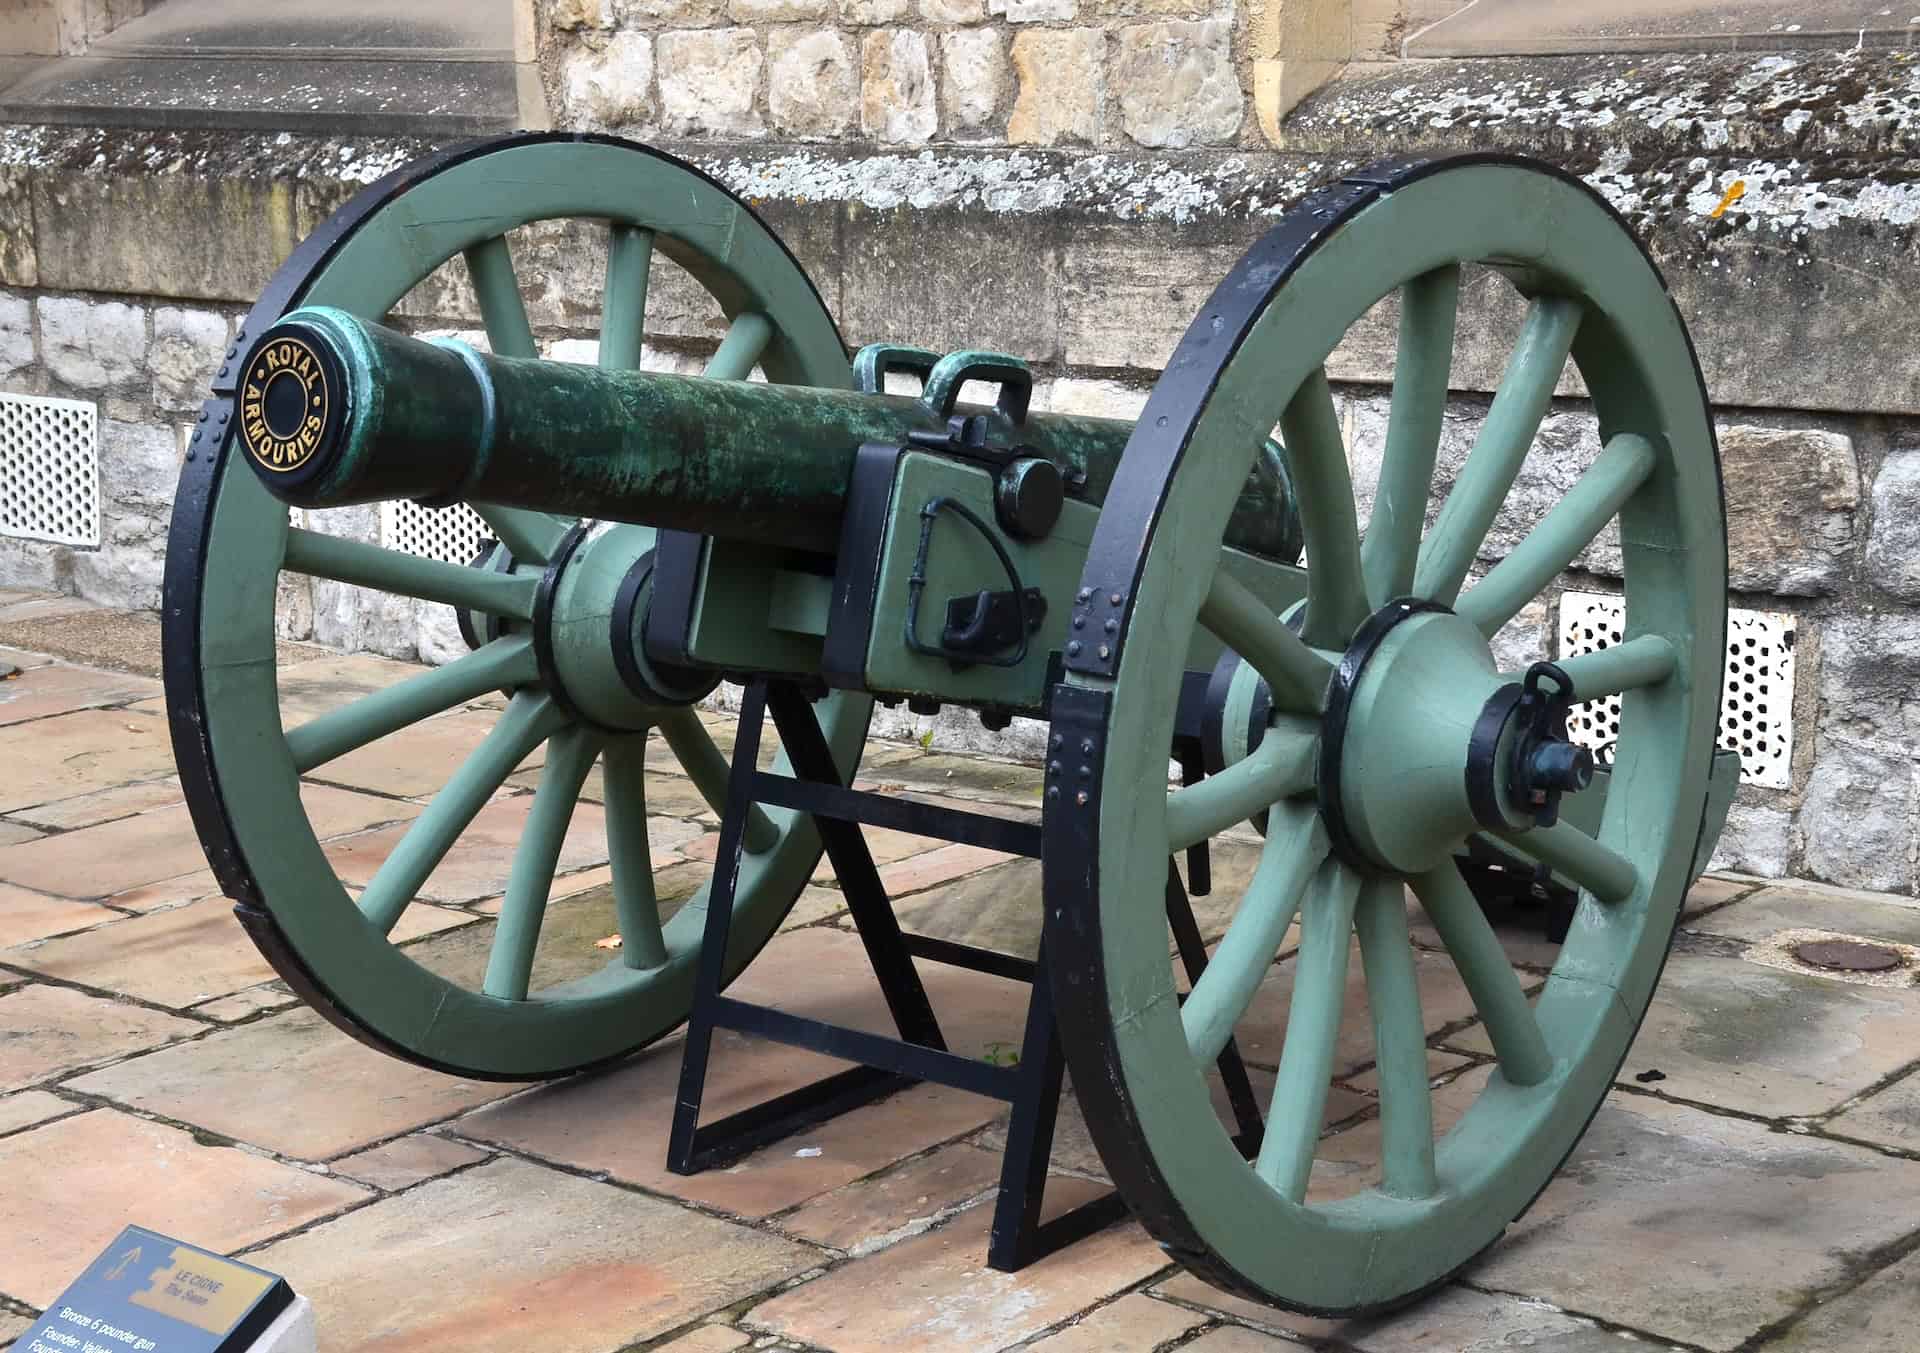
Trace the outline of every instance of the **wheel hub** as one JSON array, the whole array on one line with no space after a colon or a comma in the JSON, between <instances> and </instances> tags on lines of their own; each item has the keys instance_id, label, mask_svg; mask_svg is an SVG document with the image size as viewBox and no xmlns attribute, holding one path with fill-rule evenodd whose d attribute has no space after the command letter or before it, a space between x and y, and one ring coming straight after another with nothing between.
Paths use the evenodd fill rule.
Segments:
<instances>
[{"instance_id":1,"label":"wheel hub","mask_svg":"<svg viewBox=\"0 0 1920 1353\"><path fill-rule=\"evenodd\" d=\"M1330 685L1321 736L1318 784L1319 807L1334 851L1347 863L1364 871L1418 874L1438 866L1469 836L1483 828L1513 832L1551 824L1561 794L1585 788L1592 778L1591 756L1565 740L1565 707L1573 692L1563 676L1549 695L1532 673L1527 689L1501 680L1488 643L1473 624L1435 603L1407 599L1385 606L1360 626Z\"/></svg>"},{"instance_id":2,"label":"wheel hub","mask_svg":"<svg viewBox=\"0 0 1920 1353\"><path fill-rule=\"evenodd\" d=\"M542 684L573 719L610 732L639 732L655 724L662 710L694 704L718 685L718 675L654 662L644 652L644 625L653 590L655 530L646 526L618 525L595 531L582 523L567 533L542 571L530 628ZM519 627L517 623L465 612L460 615L463 635L473 647ZM519 564L502 546L483 551L472 566L503 572L532 573L538 566Z\"/></svg>"}]
</instances>

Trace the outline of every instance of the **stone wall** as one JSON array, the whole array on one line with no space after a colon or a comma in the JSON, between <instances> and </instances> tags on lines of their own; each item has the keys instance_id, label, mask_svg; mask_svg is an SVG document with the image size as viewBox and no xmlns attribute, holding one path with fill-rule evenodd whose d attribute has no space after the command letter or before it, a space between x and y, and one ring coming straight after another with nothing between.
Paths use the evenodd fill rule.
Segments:
<instances>
[{"instance_id":1,"label":"stone wall","mask_svg":"<svg viewBox=\"0 0 1920 1353\"><path fill-rule=\"evenodd\" d=\"M1920 420L1920 380L1902 342L1920 269L1913 167L1920 162L1920 76L1890 54L1358 65L1287 120L1285 150L1268 150L1252 117L1243 37L1252 16L1102 0L681 0L579 1L547 12L547 67L562 125L604 127L662 142L749 199L796 251L852 345L878 340L1006 348L1035 364L1039 406L1131 417L1209 292L1246 248L1312 186L1384 155L1499 146L1559 162L1604 192L1647 242L1695 333L1717 408L1731 521L1734 605L1797 617L1796 743L1789 789L1743 788L1720 859L1725 866L1920 893ZM13 127L0 131L0 390L72 395L101 405L108 543L96 552L0 539L0 585L59 586L115 605L154 605L178 436L237 319L290 247L352 193L426 146L234 133L115 133ZM599 266L590 231L514 239L539 336L551 356L589 355ZM285 634L432 658L450 650L446 620L416 607L375 606L345 588L291 588L282 601ZM1462 321L1441 486L1465 452L1500 370L1515 312L1489 288L1473 290ZM1359 481L1377 452L1393 358L1385 328L1365 325L1330 363ZM1159 136L1126 91L1177 87L1156 68L1122 87L1113 74L1160 27L1191 38L1210 23L1188 91L1161 101L1182 130ZM1542 511L1596 451L1569 385L1523 483L1522 512ZM721 330L657 277L648 364L696 370ZM421 330L472 332L471 301L453 280L430 288L402 317ZM1537 609L1501 641L1512 656L1553 652L1553 612ZM1565 583L1606 592L1617 568L1598 550ZM1031 93L1075 67L1095 72L1086 98ZM924 729L942 740L980 741L977 723L952 711ZM1388 57L1415 14L1396 11L1365 40ZM376 537L373 512L308 523Z\"/></svg>"}]
</instances>

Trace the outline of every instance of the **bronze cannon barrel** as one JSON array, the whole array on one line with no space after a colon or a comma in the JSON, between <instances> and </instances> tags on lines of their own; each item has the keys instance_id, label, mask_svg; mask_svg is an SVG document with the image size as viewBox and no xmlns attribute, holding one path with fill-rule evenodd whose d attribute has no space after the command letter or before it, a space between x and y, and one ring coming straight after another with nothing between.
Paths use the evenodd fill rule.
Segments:
<instances>
[{"instance_id":1,"label":"bronze cannon barrel","mask_svg":"<svg viewBox=\"0 0 1920 1353\"><path fill-rule=\"evenodd\" d=\"M296 506L320 509L403 497L431 504L464 500L637 523L833 553L857 451L867 442L906 444L913 433L944 435L947 419L917 397L629 371L483 354L463 345L421 341L338 310L311 308L294 312L264 335L247 358L238 405L239 439L253 468L276 496ZM1103 502L1134 426L1119 420L1036 412L1006 429L1022 447L1085 476L1081 497ZM1237 504L1228 543L1265 557L1292 561L1300 550L1299 526L1277 447L1268 443ZM1000 414L963 405L957 413Z\"/></svg>"}]
</instances>

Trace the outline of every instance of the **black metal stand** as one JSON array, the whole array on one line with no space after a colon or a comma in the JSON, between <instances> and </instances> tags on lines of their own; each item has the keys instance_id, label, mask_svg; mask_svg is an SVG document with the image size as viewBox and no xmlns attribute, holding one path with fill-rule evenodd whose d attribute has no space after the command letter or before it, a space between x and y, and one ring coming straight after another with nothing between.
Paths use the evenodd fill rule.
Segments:
<instances>
[{"instance_id":1,"label":"black metal stand","mask_svg":"<svg viewBox=\"0 0 1920 1353\"><path fill-rule=\"evenodd\" d=\"M1125 1203L1111 1192L1043 1223L1040 1219L1064 1070L1046 964L901 930L859 827L862 823L1032 858L1041 856L1040 825L851 790L843 784L807 698L792 685L758 680L745 690L687 1036L668 1157L669 1169L683 1175L729 1163L768 1144L920 1082L935 1083L1009 1102L1012 1108L988 1255L990 1268L1013 1272L1124 1217ZM728 997L721 992L747 812L757 802L811 813L900 1037L891 1039ZM1018 1064L1001 1067L949 1052L913 961L916 957L1032 984ZM858 1065L705 1126L698 1123L714 1032L724 1027L853 1062ZM1218 1060L1245 1152L1257 1151L1262 1122L1244 1066L1231 1042ZM1184 888L1169 862L1167 911L1189 981L1205 969L1204 945ZM795 772L789 778L756 769L766 713L770 712Z\"/></svg>"}]
</instances>

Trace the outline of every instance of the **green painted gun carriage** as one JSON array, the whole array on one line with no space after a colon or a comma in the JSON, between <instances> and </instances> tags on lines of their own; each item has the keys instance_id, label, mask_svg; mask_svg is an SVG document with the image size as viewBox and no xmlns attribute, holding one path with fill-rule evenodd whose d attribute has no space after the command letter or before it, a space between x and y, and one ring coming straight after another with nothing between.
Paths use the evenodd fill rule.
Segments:
<instances>
[{"instance_id":1,"label":"green painted gun carriage","mask_svg":"<svg viewBox=\"0 0 1920 1353\"><path fill-rule=\"evenodd\" d=\"M360 1039L425 1066L502 1080L554 1077L627 1054L686 1022L701 972L722 981L766 945L818 864L825 823L809 812L741 798L736 768L695 712L723 679L801 692L839 785L853 782L875 698L971 706L991 728L1023 714L1050 723L1042 818L1044 958L1068 1068L1099 1151L1126 1202L1168 1250L1217 1282L1299 1310L1349 1313L1403 1302L1467 1263L1531 1203L1596 1112L1647 1008L1686 892L1716 837L1738 766L1714 749L1724 647L1726 546L1713 426L1689 339L1656 271L1625 226L1577 179L1497 155L1381 165L1311 195L1256 244L1201 308L1135 424L1031 410L1029 370L1013 356L847 346L801 267L744 203L673 157L604 137L524 136L444 152L368 189L294 253L246 322L186 458L168 558L166 678L177 755L207 854L253 936L300 993ZM472 652L300 726L283 728L276 692L274 606L283 570L450 605ZM407 725L500 691L505 711L356 899L335 878L301 807L300 777ZM466 986L419 966L389 938L426 879L518 764L546 748L483 977ZM543 911L572 808L595 762L603 767L614 903L626 944L592 977L532 988ZM540 360L505 235L532 222L602 222L609 235L597 367ZM1464 267L1496 272L1526 301L1518 341L1470 456L1428 524ZM1605 650L1502 672L1489 641L1617 523L1627 636ZM1324 1198L1311 1180L1356 934L1376 1047L1378 1178L1355 1193ZM1406 897L1412 890L1483 1020L1496 1062L1457 1121L1436 1123ZM1399 347L1379 488L1362 523L1324 363L1376 303L1397 296ZM1475 569L1571 356L1592 402L1601 456L1497 565ZM729 825L712 882L662 925L645 827L651 731ZM1286 1034L1263 1127L1237 1136L1215 1114L1206 1079L1295 922L1300 937ZM1579 898L1550 980L1528 999L1471 884L1489 859L1564 882ZM288 512L400 499L472 505L493 536L468 567L290 525ZM1260 859L1216 951L1183 991L1167 939L1169 871L1204 869L1207 842L1254 823ZM638 370L653 255L677 263L728 317L726 336L701 377ZM400 333L394 307L453 258L465 259L490 351ZM1610 768L1567 740L1569 706L1617 695L1623 708ZM1205 770L1169 788L1169 753L1183 747ZM890 374L919 378L918 396L886 393Z\"/></svg>"}]
</instances>

